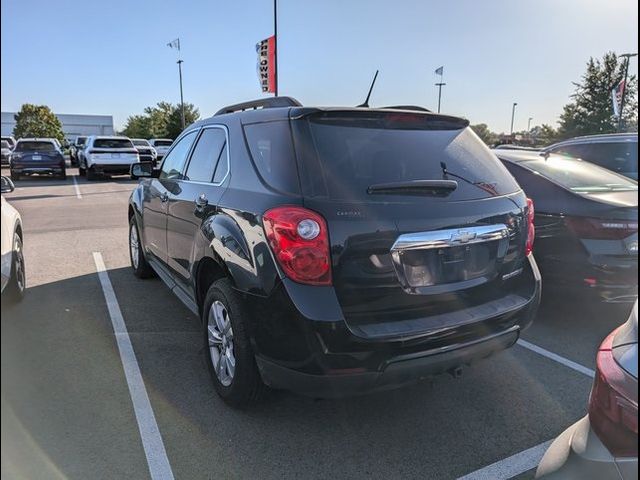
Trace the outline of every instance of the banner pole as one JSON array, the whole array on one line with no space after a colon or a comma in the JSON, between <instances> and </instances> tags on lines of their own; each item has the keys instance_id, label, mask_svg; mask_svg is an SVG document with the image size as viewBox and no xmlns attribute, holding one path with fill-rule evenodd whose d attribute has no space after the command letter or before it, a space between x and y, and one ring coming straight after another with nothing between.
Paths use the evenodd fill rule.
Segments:
<instances>
[{"instance_id":1,"label":"banner pole","mask_svg":"<svg viewBox=\"0 0 640 480\"><path fill-rule=\"evenodd\" d=\"M275 43L274 41L275 46L274 51L274 69L275 85L274 92L276 98L278 95L278 89L279 85L278 78L278 42L277 19L277 0L274 0L273 7L274 5L274 37Z\"/></svg>"}]
</instances>

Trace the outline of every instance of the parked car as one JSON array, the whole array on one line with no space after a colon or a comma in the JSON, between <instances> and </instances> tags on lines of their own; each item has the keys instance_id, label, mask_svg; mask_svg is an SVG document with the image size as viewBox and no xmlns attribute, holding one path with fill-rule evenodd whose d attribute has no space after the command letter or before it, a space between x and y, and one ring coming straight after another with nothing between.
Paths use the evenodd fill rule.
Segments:
<instances>
[{"instance_id":1,"label":"parked car","mask_svg":"<svg viewBox=\"0 0 640 480\"><path fill-rule=\"evenodd\" d=\"M173 140L164 138L155 138L149 140L150 145L156 150L157 154L157 161L160 161L166 154L169 150L173 143Z\"/></svg>"},{"instance_id":2,"label":"parked car","mask_svg":"<svg viewBox=\"0 0 640 480\"><path fill-rule=\"evenodd\" d=\"M12 180L17 180L23 175L30 175L34 174L43 175L55 175L63 179L66 179L66 163L63 154L52 138L20 138L10 156L10 171Z\"/></svg>"},{"instance_id":3,"label":"parked car","mask_svg":"<svg viewBox=\"0 0 640 480\"><path fill-rule=\"evenodd\" d=\"M638 307L637 300L628 321L609 335L601 345L597 353L597 369L589 400L588 414L561 434L551 445L540 462L536 474L536 478L549 480L558 479L581 479L589 480L612 479L629 480L638 478Z\"/></svg>"},{"instance_id":4,"label":"parked car","mask_svg":"<svg viewBox=\"0 0 640 480\"><path fill-rule=\"evenodd\" d=\"M638 181L638 133L633 133L597 135L578 137L554 144L543 150L548 153L557 153L569 155L573 157L588 161Z\"/></svg>"},{"instance_id":5,"label":"parked car","mask_svg":"<svg viewBox=\"0 0 640 480\"><path fill-rule=\"evenodd\" d=\"M16 141L14 137L12 136L2 136L0 139L1 141L5 141L9 144L11 149L12 149L15 147Z\"/></svg>"},{"instance_id":6,"label":"parked car","mask_svg":"<svg viewBox=\"0 0 640 480\"><path fill-rule=\"evenodd\" d=\"M95 180L99 175L108 174L116 175L129 173L131 165L140 161L138 152L129 138L116 136L89 136L83 149L80 158L79 171L81 175L86 175L88 181Z\"/></svg>"},{"instance_id":7,"label":"parked car","mask_svg":"<svg viewBox=\"0 0 640 480\"><path fill-rule=\"evenodd\" d=\"M1 287L3 304L6 300L11 303L19 301L23 298L26 286L23 250L23 234L20 214L5 199L4 194L12 192L15 188L13 183L7 176L1 176L1 183L1 246Z\"/></svg>"},{"instance_id":8,"label":"parked car","mask_svg":"<svg viewBox=\"0 0 640 480\"><path fill-rule=\"evenodd\" d=\"M540 155L534 152L496 150L496 153L536 205L535 223L537 242L535 255L549 291L553 291L560 287L567 287L596 294L598 298L613 302L633 302L637 296L638 274L638 187L637 182L585 161L555 154Z\"/></svg>"},{"instance_id":9,"label":"parked car","mask_svg":"<svg viewBox=\"0 0 640 480\"><path fill-rule=\"evenodd\" d=\"M79 165L80 154L86 142L87 136L78 136L75 140L71 145L69 150L70 160L71 166L76 167Z\"/></svg>"},{"instance_id":10,"label":"parked car","mask_svg":"<svg viewBox=\"0 0 640 480\"><path fill-rule=\"evenodd\" d=\"M510 174L461 118L406 110L303 107L292 98L278 97L227 107L212 117L189 126L174 143L158 171L149 162L132 166L132 177L143 178L129 199L130 255L133 272L142 279L156 272L191 309L201 314L205 352L217 393L230 404L241 405L255 398L265 385L321 397L341 396L394 387L448 371L458 376L463 365L511 346L531 322L540 300L540 277L533 255L533 207Z\"/></svg>"},{"instance_id":11,"label":"parked car","mask_svg":"<svg viewBox=\"0 0 640 480\"><path fill-rule=\"evenodd\" d=\"M12 150L10 145L6 140L2 140L1 142L0 140L1 154L1 165L9 165L9 161L10 155Z\"/></svg>"},{"instance_id":12,"label":"parked car","mask_svg":"<svg viewBox=\"0 0 640 480\"><path fill-rule=\"evenodd\" d=\"M155 149L151 146L148 140L144 139L135 138L131 139L134 146L138 152L141 161L151 162L155 165L157 161L157 153Z\"/></svg>"}]
</instances>

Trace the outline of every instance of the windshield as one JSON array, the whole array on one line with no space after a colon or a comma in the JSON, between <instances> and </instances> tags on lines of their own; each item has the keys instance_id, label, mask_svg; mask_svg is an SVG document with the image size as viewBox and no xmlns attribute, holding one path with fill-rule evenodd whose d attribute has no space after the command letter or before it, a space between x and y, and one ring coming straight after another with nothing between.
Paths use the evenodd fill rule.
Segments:
<instances>
[{"instance_id":1,"label":"windshield","mask_svg":"<svg viewBox=\"0 0 640 480\"><path fill-rule=\"evenodd\" d=\"M15 151L19 152L24 151L53 151L57 149L54 143L50 141L19 141L16 146Z\"/></svg>"},{"instance_id":2,"label":"windshield","mask_svg":"<svg viewBox=\"0 0 640 480\"><path fill-rule=\"evenodd\" d=\"M373 201L367 190L373 185L400 182L427 180L456 180L459 186L449 198L466 199L508 194L519 190L518 185L495 156L461 120L437 118L420 114L331 114L311 115L305 119L293 121L304 194L311 196L327 197L333 199Z\"/></svg>"},{"instance_id":3,"label":"windshield","mask_svg":"<svg viewBox=\"0 0 640 480\"><path fill-rule=\"evenodd\" d=\"M536 173L544 176L564 187L578 193L591 193L615 191L632 191L638 189L637 182L588 162L557 155L550 155L546 160L542 158L520 163Z\"/></svg>"},{"instance_id":4,"label":"windshield","mask_svg":"<svg viewBox=\"0 0 640 480\"><path fill-rule=\"evenodd\" d=\"M120 149L133 147L132 142L128 139L111 138L105 139L101 139L99 138L94 140L93 145L94 148Z\"/></svg>"}]
</instances>

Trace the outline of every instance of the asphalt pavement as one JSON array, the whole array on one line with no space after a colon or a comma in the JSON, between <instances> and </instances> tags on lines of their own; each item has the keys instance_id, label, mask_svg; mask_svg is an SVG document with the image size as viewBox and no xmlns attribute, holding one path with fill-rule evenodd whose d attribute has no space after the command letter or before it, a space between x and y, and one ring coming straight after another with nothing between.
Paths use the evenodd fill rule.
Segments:
<instances>
[{"instance_id":1,"label":"asphalt pavement","mask_svg":"<svg viewBox=\"0 0 640 480\"><path fill-rule=\"evenodd\" d=\"M551 439L585 414L592 379L587 375L520 345L466 369L459 380L444 375L435 381L393 391L342 400L317 400L283 392L270 392L263 403L244 412L231 409L216 396L205 362L199 321L158 279L138 280L129 269L127 202L135 183L123 176L89 183L72 168L66 181L43 178L19 180L16 191L4 197L23 215L28 292L20 305L2 308L1 355L2 390L1 475L8 479L150 479L148 454L113 326L113 303L110 311L97 272L94 251L101 256L126 328L172 474L176 479L249 478L414 478L455 479L495 464L507 470L516 455ZM523 336L526 341L588 369L594 369L595 351L602 339L625 319L631 306L586 306L582 298L545 291L545 302L533 326ZM532 478L532 469L517 477Z\"/></svg>"}]
</instances>

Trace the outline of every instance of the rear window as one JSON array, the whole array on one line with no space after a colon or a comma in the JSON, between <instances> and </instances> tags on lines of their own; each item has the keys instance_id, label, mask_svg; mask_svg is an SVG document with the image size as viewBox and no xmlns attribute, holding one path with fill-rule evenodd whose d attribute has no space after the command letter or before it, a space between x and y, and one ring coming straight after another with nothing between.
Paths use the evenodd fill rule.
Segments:
<instances>
[{"instance_id":1,"label":"rear window","mask_svg":"<svg viewBox=\"0 0 640 480\"><path fill-rule=\"evenodd\" d=\"M1 148L5 149L10 147L9 143L6 141L2 140L0 143Z\"/></svg>"},{"instance_id":2,"label":"rear window","mask_svg":"<svg viewBox=\"0 0 640 480\"><path fill-rule=\"evenodd\" d=\"M378 184L419 180L435 180L450 179L458 182L458 187L449 197L456 200L481 198L512 193L519 190L519 186L498 159L467 126L466 120L421 114L387 113L371 113L361 114L328 112L293 121L303 191L306 196L352 201L390 200L389 195L376 195L376 199L367 193L368 187Z\"/></svg>"},{"instance_id":3,"label":"rear window","mask_svg":"<svg viewBox=\"0 0 640 480\"><path fill-rule=\"evenodd\" d=\"M87 137L78 137L76 140L76 144L79 145L84 145L86 143Z\"/></svg>"},{"instance_id":4,"label":"rear window","mask_svg":"<svg viewBox=\"0 0 640 480\"><path fill-rule=\"evenodd\" d=\"M171 146L173 142L174 141L168 140L155 140L154 143L155 146Z\"/></svg>"},{"instance_id":5,"label":"rear window","mask_svg":"<svg viewBox=\"0 0 640 480\"><path fill-rule=\"evenodd\" d=\"M128 148L132 148L133 146L130 140L126 139L95 139L93 145L94 148L120 149Z\"/></svg>"},{"instance_id":6,"label":"rear window","mask_svg":"<svg viewBox=\"0 0 640 480\"><path fill-rule=\"evenodd\" d=\"M588 162L557 155L550 155L546 160L542 158L534 160L520 162L520 165L524 166L535 173L546 177L565 188L578 193L591 193L617 191L630 191L637 190L637 183L621 175L616 174L611 171Z\"/></svg>"},{"instance_id":7,"label":"rear window","mask_svg":"<svg viewBox=\"0 0 640 480\"><path fill-rule=\"evenodd\" d=\"M143 139L138 139L140 140L132 140L133 144L136 146L150 146L149 142L148 141Z\"/></svg>"},{"instance_id":8,"label":"rear window","mask_svg":"<svg viewBox=\"0 0 640 480\"><path fill-rule=\"evenodd\" d=\"M17 151L49 151L56 150L56 147L53 142L47 141L25 141L23 142L18 142L15 149Z\"/></svg>"}]
</instances>

